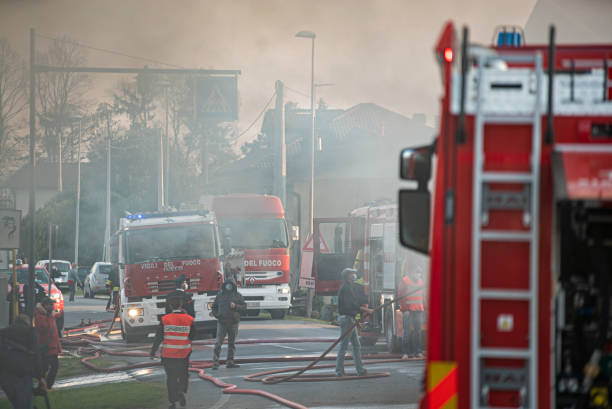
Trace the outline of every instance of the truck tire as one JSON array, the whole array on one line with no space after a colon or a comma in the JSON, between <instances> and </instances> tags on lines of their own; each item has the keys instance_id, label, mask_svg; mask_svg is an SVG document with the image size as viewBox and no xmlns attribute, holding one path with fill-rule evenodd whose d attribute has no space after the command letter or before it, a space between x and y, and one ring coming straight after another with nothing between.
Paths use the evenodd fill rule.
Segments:
<instances>
[{"instance_id":1,"label":"truck tire","mask_svg":"<svg viewBox=\"0 0 612 409\"><path fill-rule=\"evenodd\" d=\"M272 319L284 319L286 312L286 310L280 310L276 309L274 310L269 310L269 311L271 315Z\"/></svg>"}]
</instances>

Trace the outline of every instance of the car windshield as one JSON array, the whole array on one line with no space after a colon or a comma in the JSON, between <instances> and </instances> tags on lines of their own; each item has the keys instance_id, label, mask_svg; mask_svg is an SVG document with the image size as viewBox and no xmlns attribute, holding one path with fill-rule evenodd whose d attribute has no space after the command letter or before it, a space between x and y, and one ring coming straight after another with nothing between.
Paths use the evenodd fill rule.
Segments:
<instances>
[{"instance_id":1,"label":"car windshield","mask_svg":"<svg viewBox=\"0 0 612 409\"><path fill-rule=\"evenodd\" d=\"M110 265L100 265L99 269L100 273L106 274L110 274L111 272L112 266Z\"/></svg>"},{"instance_id":2,"label":"car windshield","mask_svg":"<svg viewBox=\"0 0 612 409\"><path fill-rule=\"evenodd\" d=\"M284 248L288 247L288 238L286 226L284 219L276 218L270 218L266 219L262 218L253 219L241 218L225 219L218 221L223 235L228 228L231 236L231 247L239 249L254 249L277 248Z\"/></svg>"},{"instance_id":3,"label":"car windshield","mask_svg":"<svg viewBox=\"0 0 612 409\"><path fill-rule=\"evenodd\" d=\"M190 225L150 228L131 230L127 232L127 262L130 264L162 260L173 260L217 257L217 244L215 238L216 231L213 224Z\"/></svg>"},{"instance_id":4,"label":"car windshield","mask_svg":"<svg viewBox=\"0 0 612 409\"><path fill-rule=\"evenodd\" d=\"M70 264L66 262L57 262L53 261L53 267L56 267L59 272L68 272L70 269ZM48 263L45 265L48 266Z\"/></svg>"},{"instance_id":5,"label":"car windshield","mask_svg":"<svg viewBox=\"0 0 612 409\"><path fill-rule=\"evenodd\" d=\"M40 268L35 268L36 281L40 284L49 284L49 278L47 274L44 270ZM20 284L24 284L28 282L28 268L17 269L17 280Z\"/></svg>"}]
</instances>

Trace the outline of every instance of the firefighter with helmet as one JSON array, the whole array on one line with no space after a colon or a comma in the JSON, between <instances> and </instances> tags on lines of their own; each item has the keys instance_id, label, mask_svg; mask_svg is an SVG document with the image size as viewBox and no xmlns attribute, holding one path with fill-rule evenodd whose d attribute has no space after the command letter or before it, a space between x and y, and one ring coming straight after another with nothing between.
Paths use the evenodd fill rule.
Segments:
<instances>
[{"instance_id":1,"label":"firefighter with helmet","mask_svg":"<svg viewBox=\"0 0 612 409\"><path fill-rule=\"evenodd\" d=\"M176 409L176 401L184 408L186 404L186 395L188 387L188 374L189 358L192 352L191 341L195 338L196 332L194 324L194 318L183 310L183 297L179 295L173 295L168 301L171 311L163 316L157 330L150 354L151 359L154 359L157 350L161 343L161 359L167 378L168 399L170 403L168 409Z\"/></svg>"}]
</instances>

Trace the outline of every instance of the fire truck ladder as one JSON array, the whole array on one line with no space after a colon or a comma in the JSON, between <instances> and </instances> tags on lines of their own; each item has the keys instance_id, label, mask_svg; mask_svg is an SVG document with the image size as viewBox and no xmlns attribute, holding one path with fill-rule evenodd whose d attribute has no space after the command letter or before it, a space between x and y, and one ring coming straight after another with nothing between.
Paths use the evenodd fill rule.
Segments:
<instances>
[{"instance_id":1,"label":"fire truck ladder","mask_svg":"<svg viewBox=\"0 0 612 409\"><path fill-rule=\"evenodd\" d=\"M489 408L489 392L502 390L518 392L519 407L537 409L537 356L538 338L537 334L538 300L538 222L541 134L541 103L543 74L541 53L532 54L518 54L502 56L478 56L474 147L473 184L472 247L471 261L473 301L471 307L472 318L471 351L471 396L472 408ZM489 62L500 59L509 63L532 64L534 68L528 72L536 80L533 109L526 107L528 114L490 113L491 107L485 111L484 93L486 89L484 84L486 75L500 71L488 67ZM481 288L481 251L483 242L518 242L529 242L529 289L499 289ZM481 302L485 300L526 301L529 306L528 348L493 347L482 347ZM489 171L484 169L485 124L532 125L530 170L525 172L511 171ZM489 183L503 183L524 184L525 190L524 209L528 211L524 216L524 221L530 229L517 231L482 229L488 218L488 187ZM504 359L521 360L525 362L524 368L492 366L485 366L485 359ZM499 378L513 379L509 382L500 382Z\"/></svg>"}]
</instances>

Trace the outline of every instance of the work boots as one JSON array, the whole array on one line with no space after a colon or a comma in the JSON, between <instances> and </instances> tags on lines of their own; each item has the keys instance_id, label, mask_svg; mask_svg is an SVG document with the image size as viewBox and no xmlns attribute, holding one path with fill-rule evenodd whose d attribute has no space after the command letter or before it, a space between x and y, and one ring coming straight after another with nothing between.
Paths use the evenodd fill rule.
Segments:
<instances>
[{"instance_id":1,"label":"work boots","mask_svg":"<svg viewBox=\"0 0 612 409\"><path fill-rule=\"evenodd\" d=\"M235 363L232 361L228 361L226 365L227 368L236 368L240 367L240 365Z\"/></svg>"}]
</instances>

